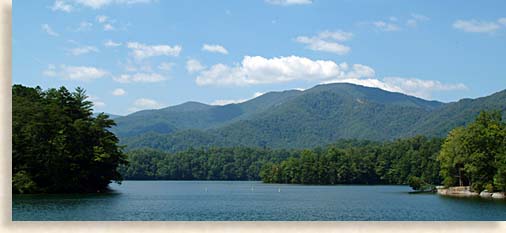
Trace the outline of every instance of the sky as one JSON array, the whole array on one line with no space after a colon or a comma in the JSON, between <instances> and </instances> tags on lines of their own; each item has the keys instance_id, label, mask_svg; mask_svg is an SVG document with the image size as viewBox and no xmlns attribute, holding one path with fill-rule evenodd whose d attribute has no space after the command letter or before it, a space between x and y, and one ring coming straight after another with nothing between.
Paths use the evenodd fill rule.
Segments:
<instances>
[{"instance_id":1,"label":"sky","mask_svg":"<svg viewBox=\"0 0 506 233\"><path fill-rule=\"evenodd\" d=\"M39 1L17 0L13 2L12 44L13 48L13 83L46 89L64 86L71 90L77 87L85 88L96 111L124 115L145 109L156 109L192 101L218 105L242 102L267 92L293 89L304 90L319 84L346 82L407 94L426 99L448 102L484 96L506 89L506 1L421 1L389 0L385 1L335 0L224 0L207 1L193 0L178 1L156 0L49 0Z\"/></svg>"}]
</instances>

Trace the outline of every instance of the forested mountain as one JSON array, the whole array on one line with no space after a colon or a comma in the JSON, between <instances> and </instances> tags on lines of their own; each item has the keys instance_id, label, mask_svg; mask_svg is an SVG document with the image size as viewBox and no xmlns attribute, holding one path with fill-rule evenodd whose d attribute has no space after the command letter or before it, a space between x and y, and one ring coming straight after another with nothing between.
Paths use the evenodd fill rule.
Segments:
<instances>
[{"instance_id":1,"label":"forested mountain","mask_svg":"<svg viewBox=\"0 0 506 233\"><path fill-rule=\"evenodd\" d=\"M293 97L301 93L301 91L292 90L281 92L271 92L240 104L230 104L223 106L216 106L208 105L196 102L187 102L180 105L165 108L157 110L146 110L137 112L124 117L117 118L116 121L118 125L114 130L119 137L124 137L135 136L144 133L153 132L166 134L185 129L196 129L203 130L219 126L242 119L246 119L250 116L264 111L273 106L281 104Z\"/></svg>"},{"instance_id":2,"label":"forested mountain","mask_svg":"<svg viewBox=\"0 0 506 233\"><path fill-rule=\"evenodd\" d=\"M473 120L481 110L506 110L506 91L499 92L487 97L475 99L466 99L452 103L443 103L435 101L429 101L407 95L385 91L377 88L372 88L350 84L341 83L320 85L304 91L271 92L242 103L222 106L214 106L193 102L158 110L143 111L115 119L118 125L114 130L128 149L147 147L175 152L191 148L218 146L238 146L295 149L327 145L339 139L361 139L382 141L419 135L443 137L454 127L465 125Z\"/></svg>"}]
</instances>

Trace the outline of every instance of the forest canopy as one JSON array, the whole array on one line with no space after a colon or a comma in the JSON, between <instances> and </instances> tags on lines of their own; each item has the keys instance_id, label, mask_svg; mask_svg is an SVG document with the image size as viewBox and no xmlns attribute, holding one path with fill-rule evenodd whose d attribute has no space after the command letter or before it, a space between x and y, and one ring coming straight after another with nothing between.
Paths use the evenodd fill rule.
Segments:
<instances>
[{"instance_id":1,"label":"forest canopy","mask_svg":"<svg viewBox=\"0 0 506 233\"><path fill-rule=\"evenodd\" d=\"M481 112L474 122L465 127L455 128L450 132L443 145L438 159L441 164L441 175L445 178L443 182L445 186L470 186L475 191L479 192L485 189L490 192L497 191L506 191L506 125L500 111L492 111L488 112Z\"/></svg>"},{"instance_id":2,"label":"forest canopy","mask_svg":"<svg viewBox=\"0 0 506 233\"><path fill-rule=\"evenodd\" d=\"M32 88L19 85L12 85L12 138L13 142L12 153L13 174L12 185L14 193L54 193L95 192L105 190L111 181L121 182L122 178L121 174L117 171L118 166L126 164L125 156L118 145L118 138L108 129L116 124L104 114L99 114L93 118L92 105L83 89L77 88L72 93L64 87L43 91L40 87Z\"/></svg>"}]
</instances>

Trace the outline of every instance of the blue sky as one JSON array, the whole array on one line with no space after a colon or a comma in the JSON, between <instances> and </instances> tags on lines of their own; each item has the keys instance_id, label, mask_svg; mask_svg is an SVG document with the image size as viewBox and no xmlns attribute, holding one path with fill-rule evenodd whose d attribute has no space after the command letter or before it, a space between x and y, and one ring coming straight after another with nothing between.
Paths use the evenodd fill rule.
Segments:
<instances>
[{"instance_id":1,"label":"blue sky","mask_svg":"<svg viewBox=\"0 0 506 233\"><path fill-rule=\"evenodd\" d=\"M334 82L350 82L447 102L469 97L473 98L488 95L506 88L506 1L418 1L286 0L204 1L122 0L60 0L34 1L20 0L13 3L13 83L46 88L65 86L72 90L78 86L85 88L95 104L95 111L124 115L138 110L165 107L189 101L197 101L210 104L223 104L243 101L266 92L293 89L306 89L318 84Z\"/></svg>"}]
</instances>

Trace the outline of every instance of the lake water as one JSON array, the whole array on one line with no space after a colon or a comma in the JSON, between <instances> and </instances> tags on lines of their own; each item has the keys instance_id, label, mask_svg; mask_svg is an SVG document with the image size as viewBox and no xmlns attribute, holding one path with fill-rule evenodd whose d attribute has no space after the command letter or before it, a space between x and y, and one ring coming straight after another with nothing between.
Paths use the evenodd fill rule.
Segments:
<instances>
[{"instance_id":1,"label":"lake water","mask_svg":"<svg viewBox=\"0 0 506 233\"><path fill-rule=\"evenodd\" d=\"M506 220L506 201L486 200L475 198L458 198L444 197L433 194L409 194L410 188L406 186L376 186L354 185L322 186L267 184L249 181L124 181L122 185L112 184L113 193L77 195L13 195L13 220L134 220L231 221L254 220L293 220L302 221L319 220L342 221L367 220Z\"/></svg>"}]
</instances>

